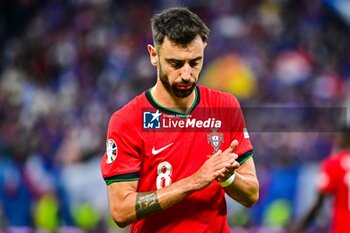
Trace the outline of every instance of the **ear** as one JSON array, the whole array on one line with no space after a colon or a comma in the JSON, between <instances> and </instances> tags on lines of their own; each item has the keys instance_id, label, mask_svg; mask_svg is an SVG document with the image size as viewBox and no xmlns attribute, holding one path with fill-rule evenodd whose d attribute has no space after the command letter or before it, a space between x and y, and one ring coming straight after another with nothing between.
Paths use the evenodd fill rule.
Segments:
<instances>
[{"instance_id":1,"label":"ear","mask_svg":"<svg viewBox=\"0 0 350 233\"><path fill-rule=\"evenodd\" d=\"M157 66L158 64L158 53L155 47L149 44L147 46L148 53L149 52L151 64L154 66Z\"/></svg>"}]
</instances>

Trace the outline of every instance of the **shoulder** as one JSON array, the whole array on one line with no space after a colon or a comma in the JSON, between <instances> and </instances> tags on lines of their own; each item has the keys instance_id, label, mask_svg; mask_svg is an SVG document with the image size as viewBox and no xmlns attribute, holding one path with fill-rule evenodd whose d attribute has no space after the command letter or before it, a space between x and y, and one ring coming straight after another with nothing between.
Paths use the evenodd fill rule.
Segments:
<instances>
[{"instance_id":1,"label":"shoulder","mask_svg":"<svg viewBox=\"0 0 350 233\"><path fill-rule=\"evenodd\" d=\"M342 153L338 152L335 152L331 154L322 161L322 166L326 168L327 167L335 167L339 165L340 161L340 160Z\"/></svg>"},{"instance_id":2,"label":"shoulder","mask_svg":"<svg viewBox=\"0 0 350 233\"><path fill-rule=\"evenodd\" d=\"M138 119L142 117L142 109L147 106L147 100L145 94L145 92L142 93L134 98L121 108L113 113L110 118L110 124L113 123L120 122L129 123L133 123L138 121Z\"/></svg>"},{"instance_id":3,"label":"shoulder","mask_svg":"<svg viewBox=\"0 0 350 233\"><path fill-rule=\"evenodd\" d=\"M323 164L330 165L336 165L340 166L344 164L349 164L345 166L350 166L350 154L350 150L340 150L334 153L333 153L324 159Z\"/></svg>"},{"instance_id":4,"label":"shoulder","mask_svg":"<svg viewBox=\"0 0 350 233\"><path fill-rule=\"evenodd\" d=\"M230 93L225 92L208 88L203 86L198 85L198 87L200 94L200 98L205 102L222 107L239 107L240 105L238 100L235 96Z\"/></svg>"}]
</instances>

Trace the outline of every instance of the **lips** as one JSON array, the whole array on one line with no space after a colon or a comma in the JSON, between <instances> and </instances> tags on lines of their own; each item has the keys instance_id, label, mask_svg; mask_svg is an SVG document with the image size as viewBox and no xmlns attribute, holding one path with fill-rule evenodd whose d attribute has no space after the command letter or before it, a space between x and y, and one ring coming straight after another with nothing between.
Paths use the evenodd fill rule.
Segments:
<instances>
[{"instance_id":1,"label":"lips","mask_svg":"<svg viewBox=\"0 0 350 233\"><path fill-rule=\"evenodd\" d=\"M192 87L192 85L190 84L178 84L176 85L178 89L188 89Z\"/></svg>"}]
</instances>

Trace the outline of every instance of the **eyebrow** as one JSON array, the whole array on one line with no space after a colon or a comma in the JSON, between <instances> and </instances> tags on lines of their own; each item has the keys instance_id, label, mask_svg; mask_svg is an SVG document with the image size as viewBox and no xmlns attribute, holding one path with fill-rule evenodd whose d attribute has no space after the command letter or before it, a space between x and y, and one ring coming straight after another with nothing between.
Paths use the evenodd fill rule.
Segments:
<instances>
[{"instance_id":1,"label":"eyebrow","mask_svg":"<svg viewBox=\"0 0 350 233\"><path fill-rule=\"evenodd\" d=\"M166 58L164 59L168 62L182 62L186 60L182 60L173 58ZM188 60L191 62L194 62L202 59L202 56L200 56L193 59Z\"/></svg>"}]
</instances>

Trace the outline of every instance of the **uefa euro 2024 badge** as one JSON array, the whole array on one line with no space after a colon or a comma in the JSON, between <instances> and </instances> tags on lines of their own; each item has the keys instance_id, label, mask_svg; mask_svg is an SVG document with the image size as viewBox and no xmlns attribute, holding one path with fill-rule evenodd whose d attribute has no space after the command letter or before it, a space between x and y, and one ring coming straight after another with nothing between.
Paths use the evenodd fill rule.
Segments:
<instances>
[{"instance_id":1,"label":"uefa euro 2024 badge","mask_svg":"<svg viewBox=\"0 0 350 233\"><path fill-rule=\"evenodd\" d=\"M118 151L117 146L114 140L112 139L108 139L106 143L106 154L107 156L106 163L109 164L115 161L116 157L117 157Z\"/></svg>"}]
</instances>

